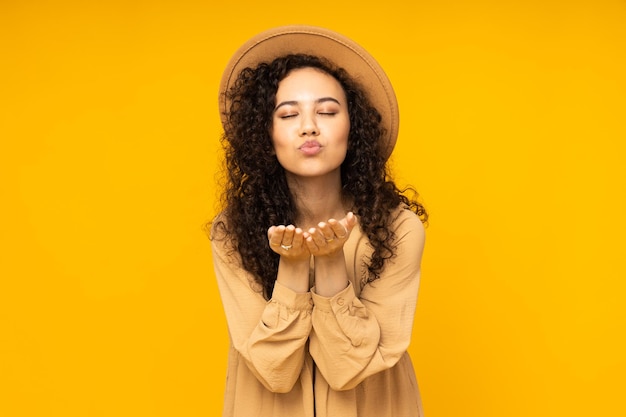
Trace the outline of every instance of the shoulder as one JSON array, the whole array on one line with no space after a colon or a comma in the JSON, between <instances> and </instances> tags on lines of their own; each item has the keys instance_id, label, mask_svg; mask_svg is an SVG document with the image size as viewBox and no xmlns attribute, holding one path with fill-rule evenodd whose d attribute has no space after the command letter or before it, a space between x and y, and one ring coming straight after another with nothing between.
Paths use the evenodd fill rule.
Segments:
<instances>
[{"instance_id":1,"label":"shoulder","mask_svg":"<svg viewBox=\"0 0 626 417\"><path fill-rule=\"evenodd\" d=\"M390 228L394 235L397 249L401 251L403 247L408 249L411 253L415 251L422 252L425 242L425 230L424 225L418 215L405 205L401 205L396 208L392 214L390 224Z\"/></svg>"},{"instance_id":2,"label":"shoulder","mask_svg":"<svg viewBox=\"0 0 626 417\"><path fill-rule=\"evenodd\" d=\"M391 214L390 219L390 227L396 231L403 229L414 229L420 233L424 235L424 226L421 220L418 215L407 206L403 204L401 204L394 209Z\"/></svg>"},{"instance_id":3,"label":"shoulder","mask_svg":"<svg viewBox=\"0 0 626 417\"><path fill-rule=\"evenodd\" d=\"M406 206L401 206L396 209L391 225L391 229L393 236L394 255L389 265L388 273L392 274L399 271L401 274L408 273L410 275L419 277L419 272L421 268L421 262L425 244L425 230L422 222L418 215Z\"/></svg>"}]
</instances>

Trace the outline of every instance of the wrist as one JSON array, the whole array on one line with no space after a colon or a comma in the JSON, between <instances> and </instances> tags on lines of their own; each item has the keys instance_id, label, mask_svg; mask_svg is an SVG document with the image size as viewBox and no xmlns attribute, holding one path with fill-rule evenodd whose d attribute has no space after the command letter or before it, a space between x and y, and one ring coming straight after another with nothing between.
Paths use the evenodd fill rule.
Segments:
<instances>
[{"instance_id":1,"label":"wrist","mask_svg":"<svg viewBox=\"0 0 626 417\"><path fill-rule=\"evenodd\" d=\"M308 292L310 287L309 282L310 256L304 259L300 258L295 259L291 258L281 257L279 262L277 280L279 282L283 285L298 293L303 293Z\"/></svg>"},{"instance_id":2,"label":"wrist","mask_svg":"<svg viewBox=\"0 0 626 417\"><path fill-rule=\"evenodd\" d=\"M339 251L339 254L332 254L314 257L315 267L315 285L317 294L324 297L331 297L343 290L348 286L348 278L343 251Z\"/></svg>"}]
</instances>

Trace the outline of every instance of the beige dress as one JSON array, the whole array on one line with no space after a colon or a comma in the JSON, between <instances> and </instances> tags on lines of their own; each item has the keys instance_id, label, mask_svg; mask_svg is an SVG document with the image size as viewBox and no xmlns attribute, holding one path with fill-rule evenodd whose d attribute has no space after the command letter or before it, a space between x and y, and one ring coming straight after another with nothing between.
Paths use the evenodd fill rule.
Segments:
<instances>
[{"instance_id":1,"label":"beige dress","mask_svg":"<svg viewBox=\"0 0 626 417\"><path fill-rule=\"evenodd\" d=\"M407 352L412 330L420 277L420 262L424 239L422 222L412 211L398 209L393 224L398 244L395 258L389 261L379 279L371 283L363 284L367 271L365 263L371 251L367 238L356 225L344 247L349 280L348 287L331 298L320 297L312 287L308 293L296 293L277 282L271 300L265 300L257 285L251 283L251 276L242 268L237 254L229 254L223 240L212 239L213 260L219 289L228 324L230 345L223 417L404 417L423 416L421 402L412 364Z\"/></svg>"}]
</instances>

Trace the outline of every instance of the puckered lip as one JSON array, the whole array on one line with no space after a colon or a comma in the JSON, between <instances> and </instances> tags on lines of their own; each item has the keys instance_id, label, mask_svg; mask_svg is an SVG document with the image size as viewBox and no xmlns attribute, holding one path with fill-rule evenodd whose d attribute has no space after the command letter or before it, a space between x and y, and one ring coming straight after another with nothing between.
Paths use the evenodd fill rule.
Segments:
<instances>
[{"instance_id":1,"label":"puckered lip","mask_svg":"<svg viewBox=\"0 0 626 417\"><path fill-rule=\"evenodd\" d=\"M318 141L312 140L314 141L307 141L302 144L298 149L316 148L320 148L322 147L320 143Z\"/></svg>"},{"instance_id":2,"label":"puckered lip","mask_svg":"<svg viewBox=\"0 0 626 417\"><path fill-rule=\"evenodd\" d=\"M302 144L298 149L304 154L308 156L311 156L315 155L321 151L322 147L322 146L319 142L315 140L310 140L312 141L307 141Z\"/></svg>"}]
</instances>

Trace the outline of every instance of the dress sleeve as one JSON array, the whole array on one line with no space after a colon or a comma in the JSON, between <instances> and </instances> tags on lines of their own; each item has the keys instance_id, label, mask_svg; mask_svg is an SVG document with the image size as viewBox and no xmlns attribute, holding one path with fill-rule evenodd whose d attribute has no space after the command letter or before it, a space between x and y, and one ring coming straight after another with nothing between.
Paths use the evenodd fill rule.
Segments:
<instances>
[{"instance_id":1,"label":"dress sleeve","mask_svg":"<svg viewBox=\"0 0 626 417\"><path fill-rule=\"evenodd\" d=\"M404 210L394 222L396 237L396 256L389 260L379 278L363 287L359 297L356 296L352 284L333 297L327 298L313 293L314 308L312 316L313 328L310 338L310 352L320 371L331 387L336 390L345 390L353 388L369 376L394 366L406 351L410 343L420 278L420 266L424 243L424 228L419 218L413 213L407 210Z\"/></svg>"},{"instance_id":2,"label":"dress sleeve","mask_svg":"<svg viewBox=\"0 0 626 417\"><path fill-rule=\"evenodd\" d=\"M250 370L266 388L272 392L289 392L296 382L303 368L306 344L312 326L311 321L312 304L311 293L297 293L276 282L272 298L268 301L264 299L261 292L251 288L252 277L241 265L238 256L229 254L223 241L213 239L211 243L215 273L233 347L241 356Z\"/></svg>"}]
</instances>

